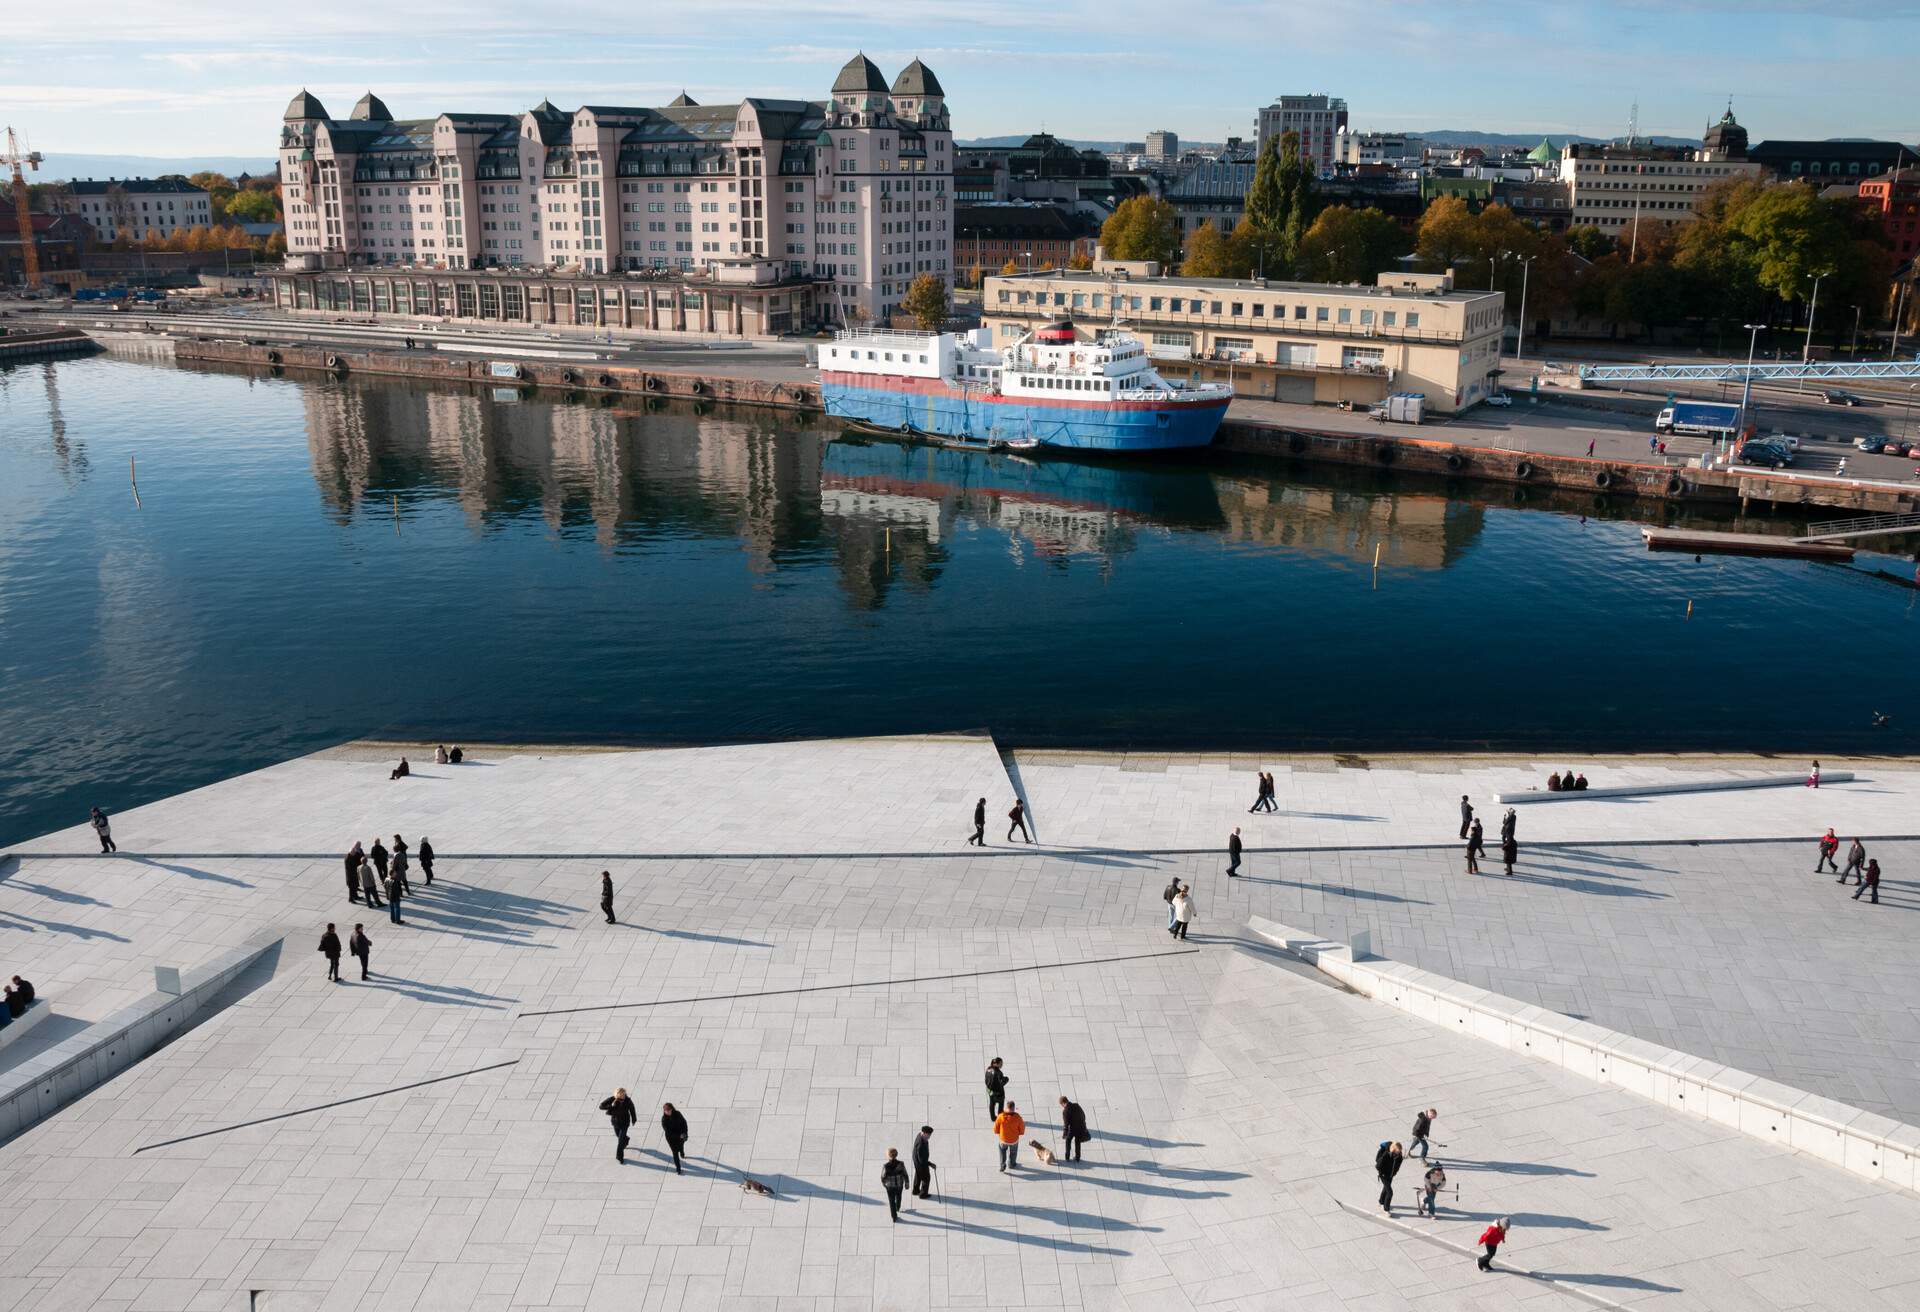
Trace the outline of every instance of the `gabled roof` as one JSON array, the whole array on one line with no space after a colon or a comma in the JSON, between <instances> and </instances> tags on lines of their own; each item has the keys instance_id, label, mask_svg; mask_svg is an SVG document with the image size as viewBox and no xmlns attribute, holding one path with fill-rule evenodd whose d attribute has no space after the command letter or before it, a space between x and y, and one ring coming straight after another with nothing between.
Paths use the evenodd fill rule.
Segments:
<instances>
[{"instance_id":1,"label":"gabled roof","mask_svg":"<svg viewBox=\"0 0 1920 1312\"><path fill-rule=\"evenodd\" d=\"M895 95L921 97L944 97L943 88L935 75L916 57L896 78L890 92Z\"/></svg>"},{"instance_id":2,"label":"gabled roof","mask_svg":"<svg viewBox=\"0 0 1920 1312\"><path fill-rule=\"evenodd\" d=\"M382 122L391 122L394 118L383 102L369 89L355 105L350 117L355 120Z\"/></svg>"},{"instance_id":3,"label":"gabled roof","mask_svg":"<svg viewBox=\"0 0 1920 1312\"><path fill-rule=\"evenodd\" d=\"M857 54L841 70L832 87L833 93L858 92L876 92L885 95L888 91L888 84L876 65L863 54Z\"/></svg>"},{"instance_id":4,"label":"gabled roof","mask_svg":"<svg viewBox=\"0 0 1920 1312\"><path fill-rule=\"evenodd\" d=\"M696 107L698 102L691 99L684 90L670 103L669 107L680 108Z\"/></svg>"},{"instance_id":5,"label":"gabled roof","mask_svg":"<svg viewBox=\"0 0 1920 1312\"><path fill-rule=\"evenodd\" d=\"M303 88L290 102L282 119L288 121L310 119L325 119L329 117L320 101Z\"/></svg>"}]
</instances>

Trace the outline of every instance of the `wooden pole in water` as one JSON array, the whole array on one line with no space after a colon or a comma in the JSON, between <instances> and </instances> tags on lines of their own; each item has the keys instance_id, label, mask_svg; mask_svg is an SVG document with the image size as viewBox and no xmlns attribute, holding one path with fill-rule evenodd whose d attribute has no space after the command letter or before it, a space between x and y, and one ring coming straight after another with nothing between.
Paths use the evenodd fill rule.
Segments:
<instances>
[{"instance_id":1,"label":"wooden pole in water","mask_svg":"<svg viewBox=\"0 0 1920 1312\"><path fill-rule=\"evenodd\" d=\"M398 504L397 492L392 495L392 505L396 536L400 531L400 518Z\"/></svg>"},{"instance_id":2,"label":"wooden pole in water","mask_svg":"<svg viewBox=\"0 0 1920 1312\"><path fill-rule=\"evenodd\" d=\"M1690 598L1687 603L1686 612L1686 616L1689 620L1693 612L1693 602Z\"/></svg>"},{"instance_id":3,"label":"wooden pole in water","mask_svg":"<svg viewBox=\"0 0 1920 1312\"><path fill-rule=\"evenodd\" d=\"M891 544L890 526L884 529L884 549L886 554L890 556Z\"/></svg>"},{"instance_id":4,"label":"wooden pole in water","mask_svg":"<svg viewBox=\"0 0 1920 1312\"><path fill-rule=\"evenodd\" d=\"M141 508L141 503L137 485L137 470L134 457L130 455L129 460L130 483L137 508Z\"/></svg>"}]
</instances>

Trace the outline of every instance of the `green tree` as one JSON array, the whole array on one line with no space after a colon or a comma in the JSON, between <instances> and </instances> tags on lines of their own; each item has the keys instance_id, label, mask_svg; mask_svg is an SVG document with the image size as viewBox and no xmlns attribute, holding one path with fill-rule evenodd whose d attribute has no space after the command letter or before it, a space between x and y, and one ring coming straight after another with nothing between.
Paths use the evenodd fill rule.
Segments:
<instances>
[{"instance_id":1,"label":"green tree","mask_svg":"<svg viewBox=\"0 0 1920 1312\"><path fill-rule=\"evenodd\" d=\"M1285 276L1292 270L1302 241L1315 215L1316 202L1311 168L1301 155L1298 133L1288 131L1267 141L1256 164L1255 173L1246 198L1245 212L1249 230L1249 252L1256 267L1268 274Z\"/></svg>"},{"instance_id":2,"label":"green tree","mask_svg":"<svg viewBox=\"0 0 1920 1312\"><path fill-rule=\"evenodd\" d=\"M231 220L238 223L263 223L276 221L280 218L279 207L271 193L260 190L248 189L236 193L226 205L225 214Z\"/></svg>"},{"instance_id":3,"label":"green tree","mask_svg":"<svg viewBox=\"0 0 1920 1312\"><path fill-rule=\"evenodd\" d=\"M1158 197L1136 196L1121 203L1103 225L1101 239L1109 258L1136 261L1158 261L1163 267L1171 267L1178 249L1178 220L1172 205Z\"/></svg>"},{"instance_id":4,"label":"green tree","mask_svg":"<svg viewBox=\"0 0 1920 1312\"><path fill-rule=\"evenodd\" d=\"M1181 276L1207 278L1226 278L1235 276L1236 272L1229 239L1223 236L1212 220L1207 220L1188 238L1184 258L1180 268Z\"/></svg>"},{"instance_id":5,"label":"green tree","mask_svg":"<svg viewBox=\"0 0 1920 1312\"><path fill-rule=\"evenodd\" d=\"M210 210L216 216L223 212L236 193L236 186L226 175L213 171L201 171L181 180L206 190L209 194Z\"/></svg>"},{"instance_id":6,"label":"green tree","mask_svg":"<svg viewBox=\"0 0 1920 1312\"><path fill-rule=\"evenodd\" d=\"M926 332L936 332L943 328L949 316L948 292L944 280L931 273L922 273L914 279L900 306L912 316L920 329Z\"/></svg>"},{"instance_id":7,"label":"green tree","mask_svg":"<svg viewBox=\"0 0 1920 1312\"><path fill-rule=\"evenodd\" d=\"M1376 208L1355 209L1344 205L1335 205L1321 211L1302 237L1295 271L1306 280L1374 285L1380 274L1394 267L1398 257L1410 251L1412 239L1396 222Z\"/></svg>"},{"instance_id":8,"label":"green tree","mask_svg":"<svg viewBox=\"0 0 1920 1312\"><path fill-rule=\"evenodd\" d=\"M1852 235L1834 206L1824 200L1809 186L1793 185L1768 188L1729 216L1726 227L1730 241L1750 254L1757 283L1786 301L1807 300L1816 276L1830 276L1857 263L1857 254L1852 248Z\"/></svg>"},{"instance_id":9,"label":"green tree","mask_svg":"<svg viewBox=\"0 0 1920 1312\"><path fill-rule=\"evenodd\" d=\"M1565 236L1566 245L1574 253L1588 260L1596 260L1613 252L1616 247L1614 239L1593 225L1576 225L1567 229Z\"/></svg>"}]
</instances>

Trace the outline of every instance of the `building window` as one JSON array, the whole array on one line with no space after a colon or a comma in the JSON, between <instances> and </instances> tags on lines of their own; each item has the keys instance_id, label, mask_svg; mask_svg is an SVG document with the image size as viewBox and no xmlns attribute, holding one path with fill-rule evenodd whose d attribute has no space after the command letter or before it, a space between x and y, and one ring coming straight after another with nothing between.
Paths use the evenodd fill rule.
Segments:
<instances>
[{"instance_id":1,"label":"building window","mask_svg":"<svg viewBox=\"0 0 1920 1312\"><path fill-rule=\"evenodd\" d=\"M1419 312L1415 312L1409 311L1406 316L1406 327L1409 329L1419 328L1420 318Z\"/></svg>"}]
</instances>

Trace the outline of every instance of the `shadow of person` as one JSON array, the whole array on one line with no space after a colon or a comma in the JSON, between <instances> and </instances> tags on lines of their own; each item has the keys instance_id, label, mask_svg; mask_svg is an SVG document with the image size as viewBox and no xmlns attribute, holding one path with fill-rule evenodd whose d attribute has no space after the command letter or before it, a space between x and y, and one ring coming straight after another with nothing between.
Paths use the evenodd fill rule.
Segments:
<instances>
[{"instance_id":1,"label":"shadow of person","mask_svg":"<svg viewBox=\"0 0 1920 1312\"><path fill-rule=\"evenodd\" d=\"M1544 1163L1466 1160L1455 1158L1446 1158L1447 1170L1478 1170L1506 1174L1543 1176L1554 1175L1581 1178L1597 1178L1595 1173Z\"/></svg>"},{"instance_id":2,"label":"shadow of person","mask_svg":"<svg viewBox=\"0 0 1920 1312\"><path fill-rule=\"evenodd\" d=\"M243 880L188 866L171 864L143 856L123 856L123 859L139 864L189 876L194 879L214 882L231 886L252 889L254 885Z\"/></svg>"}]
</instances>

